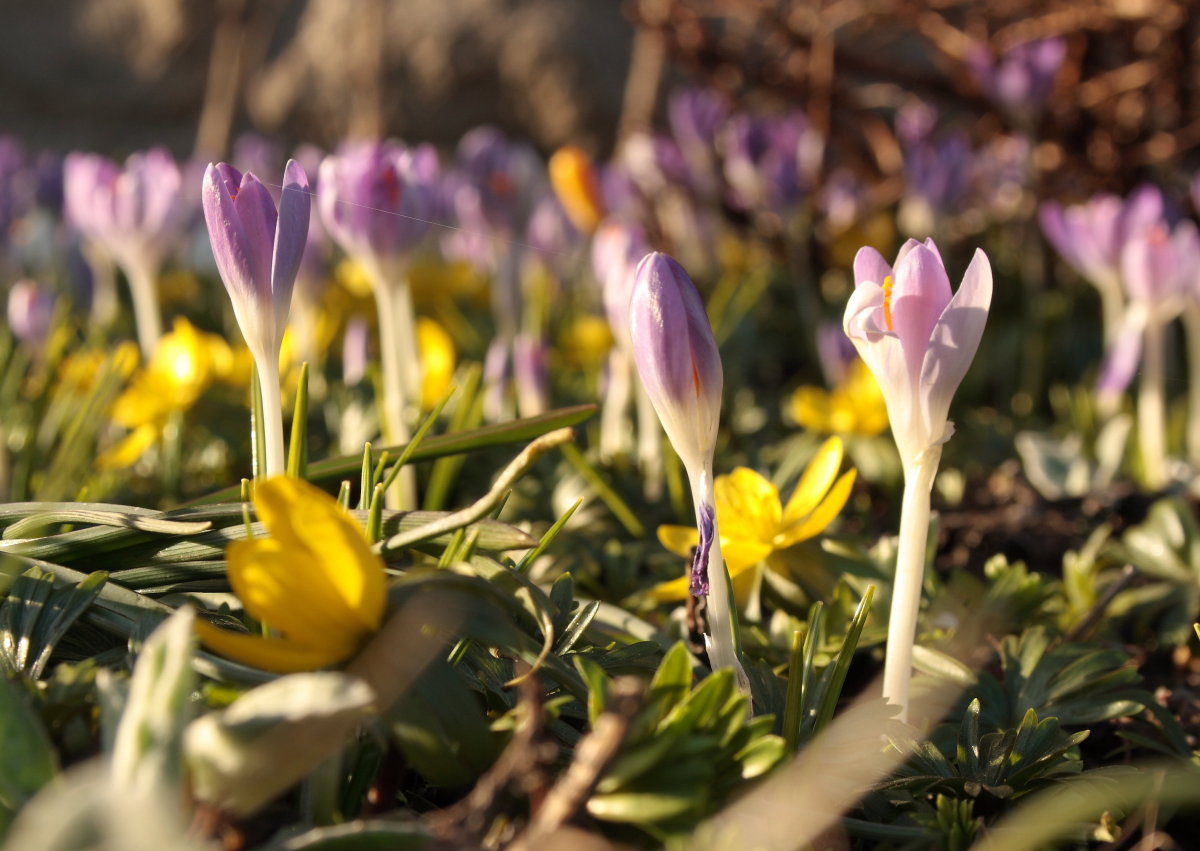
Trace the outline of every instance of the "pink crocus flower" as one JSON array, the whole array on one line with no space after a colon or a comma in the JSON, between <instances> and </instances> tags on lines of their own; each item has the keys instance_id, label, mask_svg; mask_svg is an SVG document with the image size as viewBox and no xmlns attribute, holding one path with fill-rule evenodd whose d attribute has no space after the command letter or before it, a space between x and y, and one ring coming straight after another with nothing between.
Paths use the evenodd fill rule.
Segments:
<instances>
[{"instance_id":1,"label":"pink crocus flower","mask_svg":"<svg viewBox=\"0 0 1200 851\"><path fill-rule=\"evenodd\" d=\"M906 469L919 461L927 449L940 446L954 432L948 416L950 402L976 353L990 306L992 291L991 267L983 250L977 250L957 292L953 294L941 256L932 240L921 243L911 239L900 249L894 268L873 248L863 247L854 260L856 288L847 306L843 327L878 382L884 394L895 441Z\"/></svg>"}]
</instances>

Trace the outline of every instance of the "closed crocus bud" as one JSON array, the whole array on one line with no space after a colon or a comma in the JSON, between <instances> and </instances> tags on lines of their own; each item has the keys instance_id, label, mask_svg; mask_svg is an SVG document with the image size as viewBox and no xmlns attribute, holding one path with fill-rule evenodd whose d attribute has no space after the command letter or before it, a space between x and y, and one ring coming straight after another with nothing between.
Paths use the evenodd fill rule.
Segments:
<instances>
[{"instance_id":1,"label":"closed crocus bud","mask_svg":"<svg viewBox=\"0 0 1200 851\"><path fill-rule=\"evenodd\" d=\"M991 267L984 252L978 249L956 294L952 292L942 259L931 239L922 244L910 239L901 249L893 268L873 248L861 248L854 262L856 288L847 305L843 328L876 378L884 394L894 437L906 470L921 461L927 449L939 447L954 431L948 420L949 405L977 350L988 314L992 291Z\"/></svg>"},{"instance_id":2,"label":"closed crocus bud","mask_svg":"<svg viewBox=\"0 0 1200 851\"><path fill-rule=\"evenodd\" d=\"M307 177L298 163L290 159L285 169L282 193L278 212L267 188L251 173L242 174L226 163L210 164L205 174L203 189L203 208L218 270L230 295L238 322L248 345L257 359L277 358L289 312L293 287L307 239L311 205Z\"/></svg>"},{"instance_id":3,"label":"closed crocus bud","mask_svg":"<svg viewBox=\"0 0 1200 851\"><path fill-rule=\"evenodd\" d=\"M637 267L630 307L630 331L639 375L667 434L691 476L698 476L711 462L718 429L723 380L722 366L716 342L702 301L692 281L676 261L663 253L652 253L643 258Z\"/></svg>"}]
</instances>

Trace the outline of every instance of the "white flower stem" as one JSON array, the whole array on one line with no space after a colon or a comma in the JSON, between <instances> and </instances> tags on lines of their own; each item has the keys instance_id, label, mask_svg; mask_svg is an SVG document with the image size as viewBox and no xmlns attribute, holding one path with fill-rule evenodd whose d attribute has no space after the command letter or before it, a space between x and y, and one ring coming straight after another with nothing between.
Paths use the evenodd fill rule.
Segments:
<instances>
[{"instance_id":1,"label":"white flower stem","mask_svg":"<svg viewBox=\"0 0 1200 851\"><path fill-rule=\"evenodd\" d=\"M1166 485L1166 464L1165 430L1166 424L1164 383L1165 379L1165 351L1164 324L1152 314L1147 321L1144 332L1144 346L1142 360L1142 373L1138 391L1137 406L1139 443L1146 486L1156 491Z\"/></svg>"},{"instance_id":2,"label":"white flower stem","mask_svg":"<svg viewBox=\"0 0 1200 851\"><path fill-rule=\"evenodd\" d=\"M913 651L922 590L926 548L931 509L931 490L941 453L940 446L925 451L918 460L905 468L905 483L902 501L897 558L889 621L883 687L884 700L900 706L900 720L907 722Z\"/></svg>"},{"instance_id":3,"label":"white flower stem","mask_svg":"<svg viewBox=\"0 0 1200 851\"><path fill-rule=\"evenodd\" d=\"M709 554L707 573L709 592L707 599L708 653L712 669L732 668L740 691L748 697L751 693L749 681L741 664L736 632L736 611L731 604L732 596L731 582L722 554L719 529L714 517L713 541ZM714 506L711 469L706 469L697 476L692 476L692 488L698 528L701 523L702 505Z\"/></svg>"},{"instance_id":4,"label":"white flower stem","mask_svg":"<svg viewBox=\"0 0 1200 851\"><path fill-rule=\"evenodd\" d=\"M280 375L278 361L279 354L277 349L273 357L269 356L256 359L263 414L262 426L265 450L265 475L269 477L284 474L286 470L286 454L284 445Z\"/></svg>"},{"instance_id":5,"label":"white flower stem","mask_svg":"<svg viewBox=\"0 0 1200 851\"><path fill-rule=\"evenodd\" d=\"M621 347L615 346L610 350L608 362L608 380L601 413L599 448L601 458L606 461L610 461L624 453L626 446L626 436L629 424L627 414L631 386L632 368L631 359Z\"/></svg>"},{"instance_id":6,"label":"white flower stem","mask_svg":"<svg viewBox=\"0 0 1200 851\"><path fill-rule=\"evenodd\" d=\"M643 480L644 496L648 501L656 502L661 498L664 479L664 465L662 443L662 427L649 396L646 392L639 378L635 376L634 381L637 405L637 442L638 460Z\"/></svg>"},{"instance_id":7,"label":"white flower stem","mask_svg":"<svg viewBox=\"0 0 1200 851\"><path fill-rule=\"evenodd\" d=\"M415 325L413 321L411 300L406 280L401 283L384 280L383 275L376 270L373 274L379 324L382 361L383 408L381 419L385 440L392 445L406 443L410 438L406 409L409 367L405 362L406 358L417 365L417 373L419 377L419 364L416 359ZM389 492L387 499L389 508L410 507L416 506L416 489L415 474L410 466L401 471L396 486L399 490Z\"/></svg>"},{"instance_id":8,"label":"white flower stem","mask_svg":"<svg viewBox=\"0 0 1200 851\"><path fill-rule=\"evenodd\" d=\"M1116 342L1120 334L1125 310L1125 301L1120 281L1114 277L1099 278L1093 282L1100 295L1102 315L1102 326L1104 347L1107 352Z\"/></svg>"},{"instance_id":9,"label":"white flower stem","mask_svg":"<svg viewBox=\"0 0 1200 851\"><path fill-rule=\"evenodd\" d=\"M137 334L141 351L145 361L150 361L162 333L162 326L156 284L156 276L153 270L142 264L131 264L124 269L130 288Z\"/></svg>"},{"instance_id":10,"label":"white flower stem","mask_svg":"<svg viewBox=\"0 0 1200 851\"><path fill-rule=\"evenodd\" d=\"M1189 384L1188 388L1187 445L1188 457L1193 466L1200 466L1200 303L1193 303L1188 305L1183 315L1187 351Z\"/></svg>"}]
</instances>

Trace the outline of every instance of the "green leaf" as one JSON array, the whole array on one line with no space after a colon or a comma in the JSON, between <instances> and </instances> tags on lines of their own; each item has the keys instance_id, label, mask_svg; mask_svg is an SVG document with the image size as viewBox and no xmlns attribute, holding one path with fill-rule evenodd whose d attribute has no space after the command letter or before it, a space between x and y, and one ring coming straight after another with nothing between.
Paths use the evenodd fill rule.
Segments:
<instances>
[{"instance_id":1,"label":"green leaf","mask_svg":"<svg viewBox=\"0 0 1200 851\"><path fill-rule=\"evenodd\" d=\"M15 682L0 675L0 739L4 744L0 749L0 808L14 812L55 776L57 770L55 750L41 722L31 704L30 696Z\"/></svg>"}]
</instances>

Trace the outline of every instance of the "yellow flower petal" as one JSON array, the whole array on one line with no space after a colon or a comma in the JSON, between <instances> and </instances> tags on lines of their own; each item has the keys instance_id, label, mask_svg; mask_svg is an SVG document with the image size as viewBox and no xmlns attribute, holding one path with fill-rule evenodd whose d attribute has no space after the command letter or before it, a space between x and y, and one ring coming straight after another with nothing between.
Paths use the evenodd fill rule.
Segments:
<instances>
[{"instance_id":1,"label":"yellow flower petal","mask_svg":"<svg viewBox=\"0 0 1200 851\"><path fill-rule=\"evenodd\" d=\"M690 557L691 550L699 545L699 531L692 527L665 525L658 528L657 533L660 543L669 551L686 558Z\"/></svg>"},{"instance_id":2,"label":"yellow flower petal","mask_svg":"<svg viewBox=\"0 0 1200 851\"><path fill-rule=\"evenodd\" d=\"M116 445L102 453L97 459L97 467L102 470L114 470L128 468L137 462L154 443L157 438L159 430L155 425L147 424L138 427Z\"/></svg>"},{"instance_id":3,"label":"yellow flower petal","mask_svg":"<svg viewBox=\"0 0 1200 851\"><path fill-rule=\"evenodd\" d=\"M774 550L770 543L740 539L729 539L722 535L721 540L722 553L731 576L735 578L756 565L765 558Z\"/></svg>"},{"instance_id":4,"label":"yellow flower petal","mask_svg":"<svg viewBox=\"0 0 1200 851\"><path fill-rule=\"evenodd\" d=\"M291 549L309 554L336 598L347 606L366 630L378 629L386 603L386 582L383 562L371 549L361 528L340 507L333 498L302 480L286 477L275 477L255 484L254 504L257 514L284 549Z\"/></svg>"},{"instance_id":5,"label":"yellow flower petal","mask_svg":"<svg viewBox=\"0 0 1200 851\"><path fill-rule=\"evenodd\" d=\"M249 613L286 637L307 644L319 645L328 640L345 638L345 643L355 644L371 630L339 594L330 574L334 571L301 549L285 546L277 539L264 538L235 542L227 549L228 574L231 585Z\"/></svg>"},{"instance_id":6,"label":"yellow flower petal","mask_svg":"<svg viewBox=\"0 0 1200 851\"><path fill-rule=\"evenodd\" d=\"M732 540L769 542L775 533L781 520L781 508L778 490L773 484L752 469L740 467L727 476L718 476L714 482L714 497L718 527L723 539L727 537Z\"/></svg>"},{"instance_id":7,"label":"yellow flower petal","mask_svg":"<svg viewBox=\"0 0 1200 851\"><path fill-rule=\"evenodd\" d=\"M814 510L828 491L842 462L843 450L842 441L837 437L831 437L824 442L806 468L784 510L783 521L785 525L795 524Z\"/></svg>"},{"instance_id":8,"label":"yellow flower petal","mask_svg":"<svg viewBox=\"0 0 1200 851\"><path fill-rule=\"evenodd\" d=\"M851 469L839 478L826 497L806 519L783 530L777 538L777 548L782 549L817 535L831 523L844 506L850 495L856 476L856 470Z\"/></svg>"},{"instance_id":9,"label":"yellow flower petal","mask_svg":"<svg viewBox=\"0 0 1200 851\"><path fill-rule=\"evenodd\" d=\"M224 630L201 619L196 619L195 626L198 637L211 650L232 660L264 670L279 673L292 673L317 669L337 663L349 655L343 648L334 646L312 647L281 638L261 637Z\"/></svg>"},{"instance_id":10,"label":"yellow flower petal","mask_svg":"<svg viewBox=\"0 0 1200 851\"><path fill-rule=\"evenodd\" d=\"M571 221L581 233L588 234L595 230L604 213L600 183L591 159L578 147L566 146L556 151L550 158L548 168L552 186L557 197Z\"/></svg>"},{"instance_id":11,"label":"yellow flower petal","mask_svg":"<svg viewBox=\"0 0 1200 851\"><path fill-rule=\"evenodd\" d=\"M427 317L422 317L417 320L416 331L422 369L421 406L423 410L432 410L447 392L453 380L456 354L453 339L439 323Z\"/></svg>"},{"instance_id":12,"label":"yellow flower petal","mask_svg":"<svg viewBox=\"0 0 1200 851\"><path fill-rule=\"evenodd\" d=\"M648 595L653 599L663 602L670 602L686 599L689 594L690 586L690 578L689 574L685 574L677 579L661 583L648 590Z\"/></svg>"}]
</instances>

